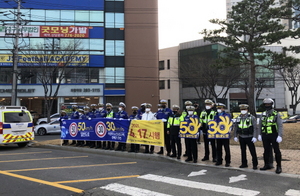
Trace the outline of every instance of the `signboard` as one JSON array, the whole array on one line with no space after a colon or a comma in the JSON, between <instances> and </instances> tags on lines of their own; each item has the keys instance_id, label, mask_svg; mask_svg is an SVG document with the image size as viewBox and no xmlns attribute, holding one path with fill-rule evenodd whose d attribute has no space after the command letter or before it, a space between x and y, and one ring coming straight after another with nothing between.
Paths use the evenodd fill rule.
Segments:
<instances>
[{"instance_id":1,"label":"signboard","mask_svg":"<svg viewBox=\"0 0 300 196\"><path fill-rule=\"evenodd\" d=\"M184 138L197 139L199 136L199 129L201 125L198 118L188 118L190 119L186 121L182 121L180 124L180 128L179 137Z\"/></svg>"},{"instance_id":2,"label":"signboard","mask_svg":"<svg viewBox=\"0 0 300 196\"><path fill-rule=\"evenodd\" d=\"M46 55L40 54L42 55L18 55L18 66L39 66L43 65L48 66L57 66L62 65L66 62L68 66L87 66L89 63L89 55L66 55L68 54L63 55L45 54ZM13 56L11 55L6 55L2 54L4 55L0 55L0 66L12 66L13 60Z\"/></svg>"},{"instance_id":3,"label":"signboard","mask_svg":"<svg viewBox=\"0 0 300 196\"><path fill-rule=\"evenodd\" d=\"M78 26L19 26L19 32L21 35L21 37L48 37L73 38L88 38L89 36L89 29L92 27ZM0 36L3 36L12 35L16 34L17 30L16 26L11 25L7 25L5 26L0 26Z\"/></svg>"},{"instance_id":4,"label":"signboard","mask_svg":"<svg viewBox=\"0 0 300 196\"><path fill-rule=\"evenodd\" d=\"M210 121L208 124L209 128L207 138L210 139L228 139L230 138L230 134L229 134L231 130L233 123L228 116L221 116L219 117L221 121L218 123L215 121Z\"/></svg>"}]
</instances>

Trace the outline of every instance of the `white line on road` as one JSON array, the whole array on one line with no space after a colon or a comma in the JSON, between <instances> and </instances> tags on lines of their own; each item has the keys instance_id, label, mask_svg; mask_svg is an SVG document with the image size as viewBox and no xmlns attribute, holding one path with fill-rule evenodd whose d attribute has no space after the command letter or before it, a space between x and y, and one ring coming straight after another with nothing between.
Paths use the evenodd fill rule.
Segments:
<instances>
[{"instance_id":1,"label":"white line on road","mask_svg":"<svg viewBox=\"0 0 300 196\"><path fill-rule=\"evenodd\" d=\"M103 189L116 192L125 194L135 196L169 196L173 196L171 195L165 194L157 192L144 189L128 186L116 183L113 183L99 188Z\"/></svg>"},{"instance_id":2,"label":"white line on road","mask_svg":"<svg viewBox=\"0 0 300 196\"><path fill-rule=\"evenodd\" d=\"M200 189L230 194L235 195L250 196L254 196L259 194L261 192L257 191L227 186L212 184L208 183L204 183L186 180L168 177L161 176L157 175L148 174L138 177L139 178L149 180L171 184L179 186L182 186L191 188Z\"/></svg>"},{"instance_id":3,"label":"white line on road","mask_svg":"<svg viewBox=\"0 0 300 196\"><path fill-rule=\"evenodd\" d=\"M285 195L290 196L300 196L300 190L289 189L285 194Z\"/></svg>"}]
</instances>

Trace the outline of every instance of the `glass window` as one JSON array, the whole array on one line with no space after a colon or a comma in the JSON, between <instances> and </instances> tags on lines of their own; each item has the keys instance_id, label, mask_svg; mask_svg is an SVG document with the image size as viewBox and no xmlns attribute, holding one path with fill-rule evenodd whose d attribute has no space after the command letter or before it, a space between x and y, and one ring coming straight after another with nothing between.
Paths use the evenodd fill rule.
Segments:
<instances>
[{"instance_id":1,"label":"glass window","mask_svg":"<svg viewBox=\"0 0 300 196\"><path fill-rule=\"evenodd\" d=\"M85 23L85 22L89 22L90 18L89 17L89 11L77 10L75 12L75 21L77 22L81 22L79 23L75 23L75 25L80 26L89 26L89 23Z\"/></svg>"},{"instance_id":2,"label":"glass window","mask_svg":"<svg viewBox=\"0 0 300 196\"><path fill-rule=\"evenodd\" d=\"M45 42L44 38L30 38L30 48L33 49L43 48L45 43Z\"/></svg>"},{"instance_id":3,"label":"glass window","mask_svg":"<svg viewBox=\"0 0 300 196\"><path fill-rule=\"evenodd\" d=\"M164 70L164 61L159 61L159 70Z\"/></svg>"},{"instance_id":4,"label":"glass window","mask_svg":"<svg viewBox=\"0 0 300 196\"><path fill-rule=\"evenodd\" d=\"M122 40L116 40L115 43L115 49L116 47L115 52L115 56L124 56L124 41Z\"/></svg>"},{"instance_id":5,"label":"glass window","mask_svg":"<svg viewBox=\"0 0 300 196\"><path fill-rule=\"evenodd\" d=\"M31 25L45 25L45 10L38 10L32 9L31 12L31 20L35 22L33 23L32 21ZM37 22L37 21L41 21L42 22Z\"/></svg>"},{"instance_id":6,"label":"glass window","mask_svg":"<svg viewBox=\"0 0 300 196\"><path fill-rule=\"evenodd\" d=\"M90 41L90 50L98 50L96 51L90 51L90 54L101 55L105 54L104 53L104 40L102 39L92 39L88 40Z\"/></svg>"},{"instance_id":7,"label":"glass window","mask_svg":"<svg viewBox=\"0 0 300 196\"><path fill-rule=\"evenodd\" d=\"M170 69L170 60L168 58L167 63L167 69Z\"/></svg>"},{"instance_id":8,"label":"glass window","mask_svg":"<svg viewBox=\"0 0 300 196\"><path fill-rule=\"evenodd\" d=\"M114 69L116 68L105 68L105 83L114 83Z\"/></svg>"},{"instance_id":9,"label":"glass window","mask_svg":"<svg viewBox=\"0 0 300 196\"><path fill-rule=\"evenodd\" d=\"M63 26L67 26L74 25L75 17L75 11L73 10L61 10L61 21L65 21L60 24Z\"/></svg>"},{"instance_id":10,"label":"glass window","mask_svg":"<svg viewBox=\"0 0 300 196\"><path fill-rule=\"evenodd\" d=\"M61 24L57 21L60 21L60 11L58 10L46 10L46 25L58 25ZM54 22L49 22L51 21L56 21Z\"/></svg>"},{"instance_id":11,"label":"glass window","mask_svg":"<svg viewBox=\"0 0 300 196\"><path fill-rule=\"evenodd\" d=\"M12 77L12 68L0 68L0 83L2 84L6 84L11 83Z\"/></svg>"},{"instance_id":12,"label":"glass window","mask_svg":"<svg viewBox=\"0 0 300 196\"><path fill-rule=\"evenodd\" d=\"M106 40L105 43L105 55L108 56L114 56L115 52L114 40Z\"/></svg>"},{"instance_id":13,"label":"glass window","mask_svg":"<svg viewBox=\"0 0 300 196\"><path fill-rule=\"evenodd\" d=\"M118 28L124 28L124 13L115 13L115 26L113 27Z\"/></svg>"},{"instance_id":14,"label":"glass window","mask_svg":"<svg viewBox=\"0 0 300 196\"><path fill-rule=\"evenodd\" d=\"M116 75L115 73L116 79L115 83L125 83L124 77L125 73L124 75L125 71L125 69L123 68L115 68L116 70Z\"/></svg>"},{"instance_id":15,"label":"glass window","mask_svg":"<svg viewBox=\"0 0 300 196\"><path fill-rule=\"evenodd\" d=\"M115 20L114 17L114 13L105 13L105 27L108 28L114 28L115 27L114 24Z\"/></svg>"},{"instance_id":16,"label":"glass window","mask_svg":"<svg viewBox=\"0 0 300 196\"><path fill-rule=\"evenodd\" d=\"M159 89L165 89L165 81L164 80L160 80L159 83Z\"/></svg>"},{"instance_id":17,"label":"glass window","mask_svg":"<svg viewBox=\"0 0 300 196\"><path fill-rule=\"evenodd\" d=\"M104 12L102 11L90 11L90 21L93 22L104 22Z\"/></svg>"},{"instance_id":18,"label":"glass window","mask_svg":"<svg viewBox=\"0 0 300 196\"><path fill-rule=\"evenodd\" d=\"M0 49L9 49L9 50L13 49L13 39L11 38L0 38Z\"/></svg>"},{"instance_id":19,"label":"glass window","mask_svg":"<svg viewBox=\"0 0 300 196\"><path fill-rule=\"evenodd\" d=\"M167 80L167 86L169 90L170 88L170 80Z\"/></svg>"}]
</instances>

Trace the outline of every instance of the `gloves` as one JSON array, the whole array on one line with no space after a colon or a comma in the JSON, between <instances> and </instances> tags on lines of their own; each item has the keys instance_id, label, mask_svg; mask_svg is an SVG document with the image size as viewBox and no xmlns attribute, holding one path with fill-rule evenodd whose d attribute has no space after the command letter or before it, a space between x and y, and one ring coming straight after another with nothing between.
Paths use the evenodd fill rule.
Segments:
<instances>
[{"instance_id":1,"label":"gloves","mask_svg":"<svg viewBox=\"0 0 300 196\"><path fill-rule=\"evenodd\" d=\"M254 144L257 140L254 136L251 141L252 141Z\"/></svg>"},{"instance_id":2,"label":"gloves","mask_svg":"<svg viewBox=\"0 0 300 196\"><path fill-rule=\"evenodd\" d=\"M276 140L277 144L278 143L282 142L282 137L280 136L278 136Z\"/></svg>"},{"instance_id":3,"label":"gloves","mask_svg":"<svg viewBox=\"0 0 300 196\"><path fill-rule=\"evenodd\" d=\"M90 116L88 119L89 120L91 120Z\"/></svg>"},{"instance_id":4,"label":"gloves","mask_svg":"<svg viewBox=\"0 0 300 196\"><path fill-rule=\"evenodd\" d=\"M123 120L123 118L119 118L119 120Z\"/></svg>"},{"instance_id":5,"label":"gloves","mask_svg":"<svg viewBox=\"0 0 300 196\"><path fill-rule=\"evenodd\" d=\"M167 119L162 119L163 122L167 122Z\"/></svg>"},{"instance_id":6,"label":"gloves","mask_svg":"<svg viewBox=\"0 0 300 196\"><path fill-rule=\"evenodd\" d=\"M234 141L237 142L238 142L238 138L236 137L234 137Z\"/></svg>"},{"instance_id":7,"label":"gloves","mask_svg":"<svg viewBox=\"0 0 300 196\"><path fill-rule=\"evenodd\" d=\"M258 141L262 141L262 139L261 135L258 135Z\"/></svg>"}]
</instances>

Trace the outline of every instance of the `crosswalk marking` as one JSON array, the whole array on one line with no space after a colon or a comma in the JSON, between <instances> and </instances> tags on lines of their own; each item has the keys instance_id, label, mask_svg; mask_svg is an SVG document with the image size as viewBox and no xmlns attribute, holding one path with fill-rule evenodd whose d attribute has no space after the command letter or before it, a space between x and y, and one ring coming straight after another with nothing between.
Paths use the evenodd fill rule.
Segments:
<instances>
[{"instance_id":1,"label":"crosswalk marking","mask_svg":"<svg viewBox=\"0 0 300 196\"><path fill-rule=\"evenodd\" d=\"M162 182L174 185L187 187L191 188L200 189L218 192L230 194L235 195L250 196L254 196L259 194L261 192L257 191L239 188L232 187L228 186L218 185L207 183L196 182L192 181L167 177L156 175L148 174L138 177L138 178L155 181L160 182Z\"/></svg>"},{"instance_id":2,"label":"crosswalk marking","mask_svg":"<svg viewBox=\"0 0 300 196\"><path fill-rule=\"evenodd\" d=\"M300 196L300 190L289 189L285 194L285 195L290 196Z\"/></svg>"},{"instance_id":3,"label":"crosswalk marking","mask_svg":"<svg viewBox=\"0 0 300 196\"><path fill-rule=\"evenodd\" d=\"M113 183L99 188L111 191L115 191L116 192L125 194L135 196L169 196L173 196L171 195L165 194L157 192L144 189L128 186L116 183Z\"/></svg>"}]
</instances>

